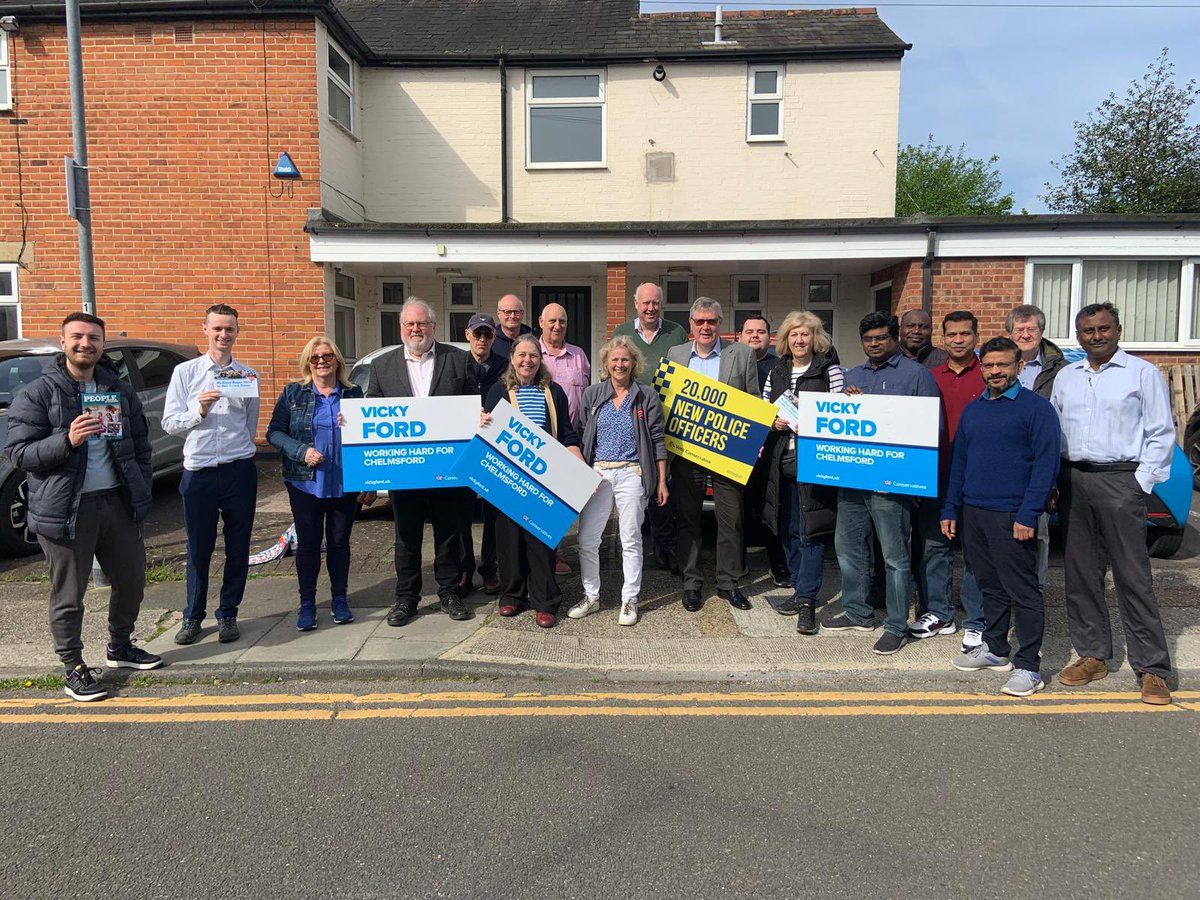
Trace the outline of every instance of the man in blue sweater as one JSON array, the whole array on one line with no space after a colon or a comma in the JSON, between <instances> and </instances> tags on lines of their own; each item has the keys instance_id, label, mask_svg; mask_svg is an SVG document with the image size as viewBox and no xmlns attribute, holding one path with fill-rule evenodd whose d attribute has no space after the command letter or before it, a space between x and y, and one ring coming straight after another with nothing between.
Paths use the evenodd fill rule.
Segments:
<instances>
[{"instance_id":1,"label":"man in blue sweater","mask_svg":"<svg viewBox=\"0 0 1200 900\"><path fill-rule=\"evenodd\" d=\"M1058 475L1061 434L1057 413L1046 399L1020 385L1018 377L1022 363L1020 348L1009 338L999 336L983 344L980 367L988 390L965 408L958 425L941 527L948 540L959 535L983 595L985 626L983 643L955 657L953 667L965 671L989 669L1015 670L1001 692L1026 698L1045 687L1040 674L1040 650L1044 629L1044 599L1038 585L1037 524ZM1010 660L1009 628L1012 606L1016 607L1017 654Z\"/></svg>"}]
</instances>

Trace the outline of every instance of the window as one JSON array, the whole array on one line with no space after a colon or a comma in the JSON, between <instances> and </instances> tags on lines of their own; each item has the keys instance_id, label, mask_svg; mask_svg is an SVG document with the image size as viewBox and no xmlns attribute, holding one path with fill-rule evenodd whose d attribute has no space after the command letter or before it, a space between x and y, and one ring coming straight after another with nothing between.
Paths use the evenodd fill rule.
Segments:
<instances>
[{"instance_id":1,"label":"window","mask_svg":"<svg viewBox=\"0 0 1200 900\"><path fill-rule=\"evenodd\" d=\"M356 308L356 283L353 277L340 272L335 272L334 329L334 339L347 360L357 359Z\"/></svg>"},{"instance_id":2,"label":"window","mask_svg":"<svg viewBox=\"0 0 1200 900\"><path fill-rule=\"evenodd\" d=\"M0 340L16 339L20 337L20 310L17 289L17 265L0 265Z\"/></svg>"},{"instance_id":3,"label":"window","mask_svg":"<svg viewBox=\"0 0 1200 900\"><path fill-rule=\"evenodd\" d=\"M1085 305L1110 302L1119 309L1123 331L1122 342L1127 345L1154 346L1200 340L1196 306L1200 265L1194 260L1126 260L1120 259L1066 260L1031 260L1027 263L1026 300L1042 309L1047 319L1045 335L1052 340L1074 342L1074 316Z\"/></svg>"},{"instance_id":4,"label":"window","mask_svg":"<svg viewBox=\"0 0 1200 900\"><path fill-rule=\"evenodd\" d=\"M694 298L694 276L688 275L668 275L662 279L663 307L662 315L665 320L674 322L682 326L685 331L690 333L690 308Z\"/></svg>"},{"instance_id":5,"label":"window","mask_svg":"<svg viewBox=\"0 0 1200 900\"><path fill-rule=\"evenodd\" d=\"M180 358L168 352L154 348L141 348L133 351L135 363L142 376L142 386L144 390L166 388L169 384L174 368L181 362Z\"/></svg>"},{"instance_id":6,"label":"window","mask_svg":"<svg viewBox=\"0 0 1200 900\"><path fill-rule=\"evenodd\" d=\"M349 132L353 132L354 121L353 117L354 97L353 68L349 56L330 40L327 45L328 51L327 73L328 91L328 115Z\"/></svg>"},{"instance_id":7,"label":"window","mask_svg":"<svg viewBox=\"0 0 1200 900\"><path fill-rule=\"evenodd\" d=\"M606 165L605 140L605 74L603 70L567 70L569 71L530 72L527 82L526 165L532 168L565 168L602 167Z\"/></svg>"},{"instance_id":8,"label":"window","mask_svg":"<svg viewBox=\"0 0 1200 900\"><path fill-rule=\"evenodd\" d=\"M0 30L0 109L12 109L12 99L8 41L8 33Z\"/></svg>"},{"instance_id":9,"label":"window","mask_svg":"<svg viewBox=\"0 0 1200 900\"><path fill-rule=\"evenodd\" d=\"M735 275L732 279L731 294L734 319L734 331L740 332L747 318L764 315L766 307L766 277Z\"/></svg>"},{"instance_id":10,"label":"window","mask_svg":"<svg viewBox=\"0 0 1200 900\"><path fill-rule=\"evenodd\" d=\"M835 340L834 333L834 310L837 299L837 285L836 276L806 276L804 280L804 287L805 309L812 312L820 318L831 340Z\"/></svg>"},{"instance_id":11,"label":"window","mask_svg":"<svg viewBox=\"0 0 1200 900\"><path fill-rule=\"evenodd\" d=\"M392 279L382 279L379 284L380 294L380 318L379 341L381 347L391 346L401 344L400 310L407 296L407 284L404 280Z\"/></svg>"},{"instance_id":12,"label":"window","mask_svg":"<svg viewBox=\"0 0 1200 900\"><path fill-rule=\"evenodd\" d=\"M892 311L892 281L880 283L871 287L873 297L872 310L875 312L882 312L890 315Z\"/></svg>"},{"instance_id":13,"label":"window","mask_svg":"<svg viewBox=\"0 0 1200 900\"><path fill-rule=\"evenodd\" d=\"M784 68L780 66L750 66L748 77L747 141L777 141L783 139L783 86Z\"/></svg>"},{"instance_id":14,"label":"window","mask_svg":"<svg viewBox=\"0 0 1200 900\"><path fill-rule=\"evenodd\" d=\"M1191 327L1190 334L1191 340L1200 340L1200 261L1193 261L1192 265L1194 274L1192 282Z\"/></svg>"},{"instance_id":15,"label":"window","mask_svg":"<svg viewBox=\"0 0 1200 900\"><path fill-rule=\"evenodd\" d=\"M478 287L475 279L455 277L446 279L447 341L462 341L468 322L478 311Z\"/></svg>"}]
</instances>

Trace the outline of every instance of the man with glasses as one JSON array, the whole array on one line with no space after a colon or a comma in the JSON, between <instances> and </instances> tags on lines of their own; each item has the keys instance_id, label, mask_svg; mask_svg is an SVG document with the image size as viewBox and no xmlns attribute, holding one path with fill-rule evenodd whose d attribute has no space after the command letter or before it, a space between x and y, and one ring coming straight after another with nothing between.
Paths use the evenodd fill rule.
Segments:
<instances>
[{"instance_id":1,"label":"man with glasses","mask_svg":"<svg viewBox=\"0 0 1200 900\"><path fill-rule=\"evenodd\" d=\"M421 594L423 533L426 517L432 521L435 554L434 572L441 609L455 621L472 618L462 598L462 507L474 499L470 491L459 488L437 489L417 489L391 492L396 538L394 559L396 574L395 601L387 615L387 624L396 627L407 625L416 615ZM366 393L368 397L419 397L469 395L478 396L479 389L466 352L435 341L436 321L432 307L417 297L408 297L400 311L402 346L375 359Z\"/></svg>"},{"instance_id":2,"label":"man with glasses","mask_svg":"<svg viewBox=\"0 0 1200 900\"><path fill-rule=\"evenodd\" d=\"M525 311L523 300L514 294L506 294L499 299L497 308L499 329L495 332L495 340L493 351L507 358L511 353L513 343L520 335L531 333L533 329L523 324L523 318Z\"/></svg>"},{"instance_id":3,"label":"man with glasses","mask_svg":"<svg viewBox=\"0 0 1200 900\"><path fill-rule=\"evenodd\" d=\"M827 630L873 631L877 627L868 598L868 537L872 528L880 541L886 572L886 604L885 633L873 646L873 652L887 656L900 650L909 640L908 616L911 587L909 540L911 500L905 495L841 488L839 492L835 547L843 578L841 613L825 618L820 625ZM902 353L898 341L900 329L896 317L878 311L863 317L858 328L867 362L846 372L846 394L940 397L937 383L928 369Z\"/></svg>"},{"instance_id":4,"label":"man with glasses","mask_svg":"<svg viewBox=\"0 0 1200 900\"><path fill-rule=\"evenodd\" d=\"M698 612L703 604L701 592L703 577L700 565L702 507L708 478L712 479L717 525L716 582L718 595L736 609L748 609L752 606L740 589L739 582L747 575L744 552L744 490L742 485L677 456L671 462L672 489L677 513L679 561L683 577L683 607L690 612ZM711 298L700 297L691 306L690 320L694 341L669 349L668 359L744 392L757 396L760 390L755 353L746 344L722 342L719 335L723 316L721 305Z\"/></svg>"},{"instance_id":5,"label":"man with glasses","mask_svg":"<svg viewBox=\"0 0 1200 900\"><path fill-rule=\"evenodd\" d=\"M508 366L508 359L493 351L497 328L496 322L487 314L477 314L470 319L464 333L464 337L469 346L468 365L479 387L482 402L492 387L502 377ZM497 509L488 502L481 500L483 527L482 543L478 560L478 571L482 579L482 592L494 596L499 590L495 537ZM460 589L465 596L471 590L477 561L474 550L472 529L473 515L473 502L463 505L463 519L460 526L463 542Z\"/></svg>"}]
</instances>

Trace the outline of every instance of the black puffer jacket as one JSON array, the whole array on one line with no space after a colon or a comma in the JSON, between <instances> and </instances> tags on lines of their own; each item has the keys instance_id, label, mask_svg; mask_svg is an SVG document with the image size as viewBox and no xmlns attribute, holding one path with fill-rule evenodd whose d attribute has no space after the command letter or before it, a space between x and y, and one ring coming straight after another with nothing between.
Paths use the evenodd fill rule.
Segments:
<instances>
[{"instance_id":1,"label":"black puffer jacket","mask_svg":"<svg viewBox=\"0 0 1200 900\"><path fill-rule=\"evenodd\" d=\"M795 478L795 455L789 448L789 433L771 430L764 446L763 455L768 460L767 473L762 502L762 521L771 532L781 537L780 519L783 477ZM801 483L800 488L800 505L803 516L806 537L811 539L832 534L836 524L837 488ZM829 392L829 368L835 364L828 354L817 354L805 375L798 378L797 392ZM780 359L771 374L771 388L769 399L773 402L790 387L792 372L792 358L788 356ZM785 456L791 464L784 476Z\"/></svg>"},{"instance_id":2,"label":"black puffer jacket","mask_svg":"<svg viewBox=\"0 0 1200 900\"><path fill-rule=\"evenodd\" d=\"M66 372L64 355L59 353L53 365L14 400L8 415L8 438L5 451L16 467L28 473L28 526L33 533L58 540L74 540L76 517L87 465L87 444L74 448L67 437L71 423L82 414L81 385ZM103 361L97 365L93 374L98 392L120 392L124 430L123 438L109 443L123 498L132 516L140 525L151 508L152 449L142 404L132 387L119 379L116 372Z\"/></svg>"},{"instance_id":3,"label":"black puffer jacket","mask_svg":"<svg viewBox=\"0 0 1200 900\"><path fill-rule=\"evenodd\" d=\"M1044 337L1041 342L1042 369L1035 379L1033 391L1049 400L1052 394L1054 380L1059 371L1067 364L1067 360L1059 347Z\"/></svg>"}]
</instances>

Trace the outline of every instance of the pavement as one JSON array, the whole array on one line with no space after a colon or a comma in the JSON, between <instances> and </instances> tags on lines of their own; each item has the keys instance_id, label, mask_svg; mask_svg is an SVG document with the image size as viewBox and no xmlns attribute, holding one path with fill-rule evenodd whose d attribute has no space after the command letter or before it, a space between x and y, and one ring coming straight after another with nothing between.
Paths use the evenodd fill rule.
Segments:
<instances>
[{"instance_id":1,"label":"pavement","mask_svg":"<svg viewBox=\"0 0 1200 900\"><path fill-rule=\"evenodd\" d=\"M231 645L217 643L215 622L210 616L201 642L184 648L172 643L184 597L183 568L184 546L176 481L156 484L156 510L146 537L155 583L149 584L135 636L150 651L162 654L168 666L154 675L180 680L298 678L577 676L621 681L802 679L841 685L898 679L925 682L932 678L949 687L979 687L988 677L958 672L949 665L958 648L958 637L941 637L911 644L890 658L869 652L878 633L844 632L799 636L793 619L775 614L766 600L791 593L772 584L762 549L749 550L750 572L759 574L743 587L754 608L735 611L710 590L701 613L686 613L679 604L679 579L648 565L644 577L639 624L623 628L616 623L621 577L617 537L610 531L602 544L602 610L578 622L565 617L566 608L581 596L574 536L567 537L562 550L574 573L560 578L564 603L558 627L537 629L530 612L508 620L495 614L495 600L476 591L467 598L474 618L456 623L438 610L429 545L421 615L404 628L388 627L384 617L393 593L392 524L387 510L369 510L355 526L349 598L357 621L340 627L331 621L327 601L319 607L319 629L301 634L295 629L296 581L291 558L253 568L239 616L242 638ZM0 678L24 677L61 671L48 640L43 559L0 560ZM1200 660L1200 503L1194 503L1184 547L1175 559L1152 562L1173 660L1182 682L1194 684ZM254 550L270 545L291 520L275 463L262 461ZM1071 660L1064 615L1061 560L1052 554L1043 671L1053 673ZM92 587L86 599L85 640L90 664L98 665L106 631L104 615L108 589ZM1134 686L1114 608L1116 651L1111 689ZM835 608L840 597L840 575L828 550L822 598ZM219 586L220 558L214 560L213 597ZM324 580L317 596L329 597Z\"/></svg>"}]
</instances>

